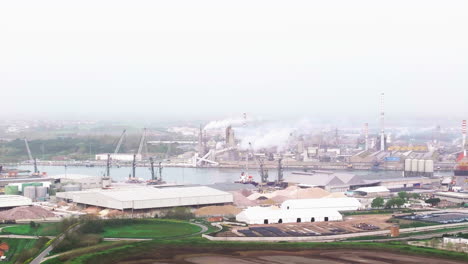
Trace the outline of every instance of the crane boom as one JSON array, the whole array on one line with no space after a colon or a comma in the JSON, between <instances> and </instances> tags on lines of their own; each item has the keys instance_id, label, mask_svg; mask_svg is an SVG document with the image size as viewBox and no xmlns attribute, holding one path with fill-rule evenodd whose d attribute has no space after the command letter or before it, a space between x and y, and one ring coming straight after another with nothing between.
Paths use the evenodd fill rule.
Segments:
<instances>
[{"instance_id":1,"label":"crane boom","mask_svg":"<svg viewBox=\"0 0 468 264\"><path fill-rule=\"evenodd\" d=\"M114 154L117 154L119 151L123 141L124 137L126 133L126 129L125 131L124 129L121 135L117 145L115 149Z\"/></svg>"},{"instance_id":2,"label":"crane boom","mask_svg":"<svg viewBox=\"0 0 468 264\"><path fill-rule=\"evenodd\" d=\"M143 131L142 137L141 137L138 150L137 154L140 155L141 155L141 153L143 149L144 144L146 139L146 128L144 128Z\"/></svg>"},{"instance_id":3,"label":"crane boom","mask_svg":"<svg viewBox=\"0 0 468 264\"><path fill-rule=\"evenodd\" d=\"M24 140L26 148L28 155L29 161L33 161L33 159L31 151L28 143L27 138L24 138Z\"/></svg>"}]
</instances>

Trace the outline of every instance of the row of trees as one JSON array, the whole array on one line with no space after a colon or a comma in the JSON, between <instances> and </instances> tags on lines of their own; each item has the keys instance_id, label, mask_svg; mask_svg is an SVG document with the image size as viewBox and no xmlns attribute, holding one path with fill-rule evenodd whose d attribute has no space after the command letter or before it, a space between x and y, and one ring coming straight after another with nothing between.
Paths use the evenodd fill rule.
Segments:
<instances>
[{"instance_id":1,"label":"row of trees","mask_svg":"<svg viewBox=\"0 0 468 264\"><path fill-rule=\"evenodd\" d=\"M388 208L386 209L398 207L396 208L398 208L402 207L405 203L405 202L410 200L411 199L421 199L421 195L416 193L409 193L402 191L403 192L399 192L397 197L394 197L386 201L381 197L378 197L372 200L371 207L374 208ZM440 198L431 198L426 200L424 201L430 205L435 206L440 202Z\"/></svg>"}]
</instances>

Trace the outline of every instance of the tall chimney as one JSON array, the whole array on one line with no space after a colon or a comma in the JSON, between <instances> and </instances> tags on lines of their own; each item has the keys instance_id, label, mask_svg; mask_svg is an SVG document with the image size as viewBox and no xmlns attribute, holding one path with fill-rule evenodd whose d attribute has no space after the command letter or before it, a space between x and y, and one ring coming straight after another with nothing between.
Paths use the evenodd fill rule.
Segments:
<instances>
[{"instance_id":1,"label":"tall chimney","mask_svg":"<svg viewBox=\"0 0 468 264\"><path fill-rule=\"evenodd\" d=\"M465 147L466 145L466 136L467 128L466 130L467 126L466 128L467 125L466 120L463 120L462 123L462 134L463 138L462 143L463 154L465 158L467 154L466 147Z\"/></svg>"},{"instance_id":2,"label":"tall chimney","mask_svg":"<svg viewBox=\"0 0 468 264\"><path fill-rule=\"evenodd\" d=\"M365 123L364 126L365 143L365 150L368 150L369 148L368 133L368 123Z\"/></svg>"},{"instance_id":3,"label":"tall chimney","mask_svg":"<svg viewBox=\"0 0 468 264\"><path fill-rule=\"evenodd\" d=\"M381 128L380 135L381 139L380 140L380 150L383 151L385 150L385 131L384 112L384 93L381 93L380 104L380 124Z\"/></svg>"}]
</instances>

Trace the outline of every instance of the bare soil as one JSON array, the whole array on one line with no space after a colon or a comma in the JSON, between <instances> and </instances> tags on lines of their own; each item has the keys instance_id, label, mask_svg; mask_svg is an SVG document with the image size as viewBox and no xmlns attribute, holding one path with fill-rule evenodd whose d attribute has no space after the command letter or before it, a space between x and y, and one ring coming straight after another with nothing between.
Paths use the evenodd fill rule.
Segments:
<instances>
[{"instance_id":1,"label":"bare soil","mask_svg":"<svg viewBox=\"0 0 468 264\"><path fill-rule=\"evenodd\" d=\"M209 252L197 253L174 249L169 252L158 252L152 256L146 254L137 260L118 262L121 264L164 264L216 264L220 263L227 264L307 264L362 264L366 263L375 264L418 264L422 263L427 264L460 264L466 262L407 255L393 252L356 250L315 250L291 251L240 251L221 253L223 252Z\"/></svg>"}]
</instances>

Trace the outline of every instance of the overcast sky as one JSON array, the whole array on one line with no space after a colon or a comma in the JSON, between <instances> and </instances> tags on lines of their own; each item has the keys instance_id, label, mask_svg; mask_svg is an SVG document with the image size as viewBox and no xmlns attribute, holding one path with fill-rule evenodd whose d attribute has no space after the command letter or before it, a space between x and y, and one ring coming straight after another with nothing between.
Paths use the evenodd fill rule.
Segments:
<instances>
[{"instance_id":1,"label":"overcast sky","mask_svg":"<svg viewBox=\"0 0 468 264\"><path fill-rule=\"evenodd\" d=\"M379 93L386 92L386 112L391 116L415 116L439 114L444 117L468 115L468 1L403 0L399 1L358 0L296 1L221 1L154 1L83 1L0 1L0 113L1 117L27 116L85 118L136 118L199 119L238 115L243 112L275 118L329 116L377 118Z\"/></svg>"}]
</instances>

